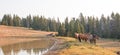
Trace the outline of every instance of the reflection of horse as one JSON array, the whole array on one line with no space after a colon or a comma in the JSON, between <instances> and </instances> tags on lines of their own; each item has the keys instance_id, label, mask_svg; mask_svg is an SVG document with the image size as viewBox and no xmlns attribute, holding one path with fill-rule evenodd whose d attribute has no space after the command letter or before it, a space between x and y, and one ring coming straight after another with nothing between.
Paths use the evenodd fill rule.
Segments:
<instances>
[{"instance_id":1,"label":"reflection of horse","mask_svg":"<svg viewBox=\"0 0 120 55\"><path fill-rule=\"evenodd\" d=\"M86 42L89 40L91 44L92 43L96 43L96 39L100 39L99 38L97 35L93 35L89 33L81 34L83 33L77 34L79 33L75 33L75 37L81 42L82 40Z\"/></svg>"}]
</instances>

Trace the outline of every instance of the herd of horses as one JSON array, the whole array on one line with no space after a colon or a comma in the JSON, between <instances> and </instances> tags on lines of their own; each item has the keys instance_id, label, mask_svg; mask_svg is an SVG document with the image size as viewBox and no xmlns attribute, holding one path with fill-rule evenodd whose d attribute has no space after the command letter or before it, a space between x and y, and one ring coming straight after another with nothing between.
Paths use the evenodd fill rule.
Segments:
<instances>
[{"instance_id":1,"label":"herd of horses","mask_svg":"<svg viewBox=\"0 0 120 55\"><path fill-rule=\"evenodd\" d=\"M75 38L79 40L79 42L85 41L86 43L88 41L93 44L96 44L96 40L100 38L97 36L98 35L87 33L83 33L85 34L79 33L75 33ZM57 35L54 33L49 33L51 34L47 34L47 36L50 36L55 37Z\"/></svg>"},{"instance_id":2,"label":"herd of horses","mask_svg":"<svg viewBox=\"0 0 120 55\"><path fill-rule=\"evenodd\" d=\"M75 38L79 40L80 42L83 41L87 42L88 41L93 44L96 44L96 40L100 38L97 36L98 35L87 33L83 33L85 34L79 33L75 33Z\"/></svg>"}]
</instances>

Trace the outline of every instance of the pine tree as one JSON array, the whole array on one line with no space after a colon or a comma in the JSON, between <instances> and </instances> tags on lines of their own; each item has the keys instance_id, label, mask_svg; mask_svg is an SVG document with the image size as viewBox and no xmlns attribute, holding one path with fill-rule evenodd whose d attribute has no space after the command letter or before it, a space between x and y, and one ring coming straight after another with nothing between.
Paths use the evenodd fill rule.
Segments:
<instances>
[{"instance_id":1,"label":"pine tree","mask_svg":"<svg viewBox=\"0 0 120 55\"><path fill-rule=\"evenodd\" d=\"M57 20L57 24L56 22L57 27L56 25L56 31L58 31L60 27L61 23L58 17ZM65 24L65 26L66 26L66 25Z\"/></svg>"},{"instance_id":2,"label":"pine tree","mask_svg":"<svg viewBox=\"0 0 120 55\"><path fill-rule=\"evenodd\" d=\"M32 26L32 22L31 15L30 15L26 17L28 18L26 20L27 24L27 28L33 27Z\"/></svg>"},{"instance_id":3,"label":"pine tree","mask_svg":"<svg viewBox=\"0 0 120 55\"><path fill-rule=\"evenodd\" d=\"M103 14L101 17L101 21L100 19L101 23L100 21L101 25L101 35L102 37L106 37L107 31L107 26L106 28L107 22L107 21L105 17L104 16Z\"/></svg>"},{"instance_id":4,"label":"pine tree","mask_svg":"<svg viewBox=\"0 0 120 55\"><path fill-rule=\"evenodd\" d=\"M11 15L8 14L8 15L5 14L2 19L2 20L1 24L4 25L12 26L13 24Z\"/></svg>"},{"instance_id":5,"label":"pine tree","mask_svg":"<svg viewBox=\"0 0 120 55\"><path fill-rule=\"evenodd\" d=\"M107 36L105 37L110 38L111 34L110 30L111 32L110 25L110 17L108 15L107 19L106 30L106 34Z\"/></svg>"},{"instance_id":6,"label":"pine tree","mask_svg":"<svg viewBox=\"0 0 120 55\"><path fill-rule=\"evenodd\" d=\"M74 27L75 32L80 33L82 33L82 29L81 31L82 28L79 20L78 18L75 23L75 29Z\"/></svg>"},{"instance_id":7,"label":"pine tree","mask_svg":"<svg viewBox=\"0 0 120 55\"><path fill-rule=\"evenodd\" d=\"M85 30L83 25L81 24L80 23L81 33L85 33Z\"/></svg>"},{"instance_id":8,"label":"pine tree","mask_svg":"<svg viewBox=\"0 0 120 55\"><path fill-rule=\"evenodd\" d=\"M65 22L65 27L66 31L65 32L65 36L68 36L69 32L68 33L69 27L68 17L66 17Z\"/></svg>"},{"instance_id":9,"label":"pine tree","mask_svg":"<svg viewBox=\"0 0 120 55\"><path fill-rule=\"evenodd\" d=\"M61 36L65 36L66 29L65 28L65 24L63 22L60 26L59 31L58 29L58 34Z\"/></svg>"},{"instance_id":10,"label":"pine tree","mask_svg":"<svg viewBox=\"0 0 120 55\"><path fill-rule=\"evenodd\" d=\"M49 27L51 31L57 31L57 26L56 28L57 24L56 21L53 17L52 21L50 18L49 21Z\"/></svg>"},{"instance_id":11,"label":"pine tree","mask_svg":"<svg viewBox=\"0 0 120 55\"><path fill-rule=\"evenodd\" d=\"M33 16L32 28L36 30L40 30L40 25L39 21L39 19L40 21L39 16Z\"/></svg>"},{"instance_id":12,"label":"pine tree","mask_svg":"<svg viewBox=\"0 0 120 55\"><path fill-rule=\"evenodd\" d=\"M22 18L21 23L22 28L23 27L27 27L27 22L26 18Z\"/></svg>"},{"instance_id":13,"label":"pine tree","mask_svg":"<svg viewBox=\"0 0 120 55\"><path fill-rule=\"evenodd\" d=\"M88 33L93 33L93 18L92 17L88 17L88 21L87 25L88 29Z\"/></svg>"},{"instance_id":14,"label":"pine tree","mask_svg":"<svg viewBox=\"0 0 120 55\"><path fill-rule=\"evenodd\" d=\"M81 12L79 16L81 25L83 25L83 28L86 28L86 24L85 20L86 20L82 13ZM85 32L87 32L86 29Z\"/></svg>"},{"instance_id":15,"label":"pine tree","mask_svg":"<svg viewBox=\"0 0 120 55\"><path fill-rule=\"evenodd\" d=\"M119 35L120 30L119 32L120 28L120 17L119 13L116 13L114 17L113 19L112 17L113 21L113 26L111 27L113 27L112 31L114 36L112 37L116 38L120 38Z\"/></svg>"},{"instance_id":16,"label":"pine tree","mask_svg":"<svg viewBox=\"0 0 120 55\"><path fill-rule=\"evenodd\" d=\"M21 26L21 19L18 15L14 15L13 18L13 26Z\"/></svg>"},{"instance_id":17,"label":"pine tree","mask_svg":"<svg viewBox=\"0 0 120 55\"><path fill-rule=\"evenodd\" d=\"M75 18L74 18L70 21L69 26L69 36L74 36L75 30L75 26L74 28L75 22Z\"/></svg>"},{"instance_id":18,"label":"pine tree","mask_svg":"<svg viewBox=\"0 0 120 55\"><path fill-rule=\"evenodd\" d=\"M100 36L101 27L100 24L100 20L99 22L98 18L96 18L96 33L94 33Z\"/></svg>"}]
</instances>

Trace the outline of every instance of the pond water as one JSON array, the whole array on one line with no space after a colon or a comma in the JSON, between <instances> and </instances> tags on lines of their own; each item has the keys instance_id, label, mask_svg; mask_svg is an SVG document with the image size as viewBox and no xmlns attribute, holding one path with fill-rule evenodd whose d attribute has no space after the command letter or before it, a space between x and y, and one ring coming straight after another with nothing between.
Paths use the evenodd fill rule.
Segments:
<instances>
[{"instance_id":1,"label":"pond water","mask_svg":"<svg viewBox=\"0 0 120 55\"><path fill-rule=\"evenodd\" d=\"M0 47L0 55L42 55L47 52L51 47L52 49L52 47L54 43L55 42L49 39L39 39L41 40L36 40L27 42L17 43L15 44L7 45Z\"/></svg>"}]
</instances>

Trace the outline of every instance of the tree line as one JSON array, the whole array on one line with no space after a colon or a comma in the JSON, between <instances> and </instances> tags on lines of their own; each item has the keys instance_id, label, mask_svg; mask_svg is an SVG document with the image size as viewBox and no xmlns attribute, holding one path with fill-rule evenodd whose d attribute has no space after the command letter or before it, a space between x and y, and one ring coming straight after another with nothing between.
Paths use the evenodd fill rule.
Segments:
<instances>
[{"instance_id":1,"label":"tree line","mask_svg":"<svg viewBox=\"0 0 120 55\"><path fill-rule=\"evenodd\" d=\"M31 29L39 30L44 31L53 31L58 32L58 35L63 36L69 36L74 37L74 33L87 33L96 34L100 36L100 37L107 38L118 38L120 39L120 14L118 13L111 13L111 15L106 17L102 14L100 18L92 16L83 16L83 15L81 12L78 18L73 18L69 20L69 19L70 18L66 17L64 22L60 22L59 18L58 17L56 21L55 18L47 18L43 16L34 16L28 15L28 16L24 18L20 18L18 15L14 15L12 16L9 14L5 14L2 19L0 23L1 25L14 26L25 27Z\"/></svg>"}]
</instances>

